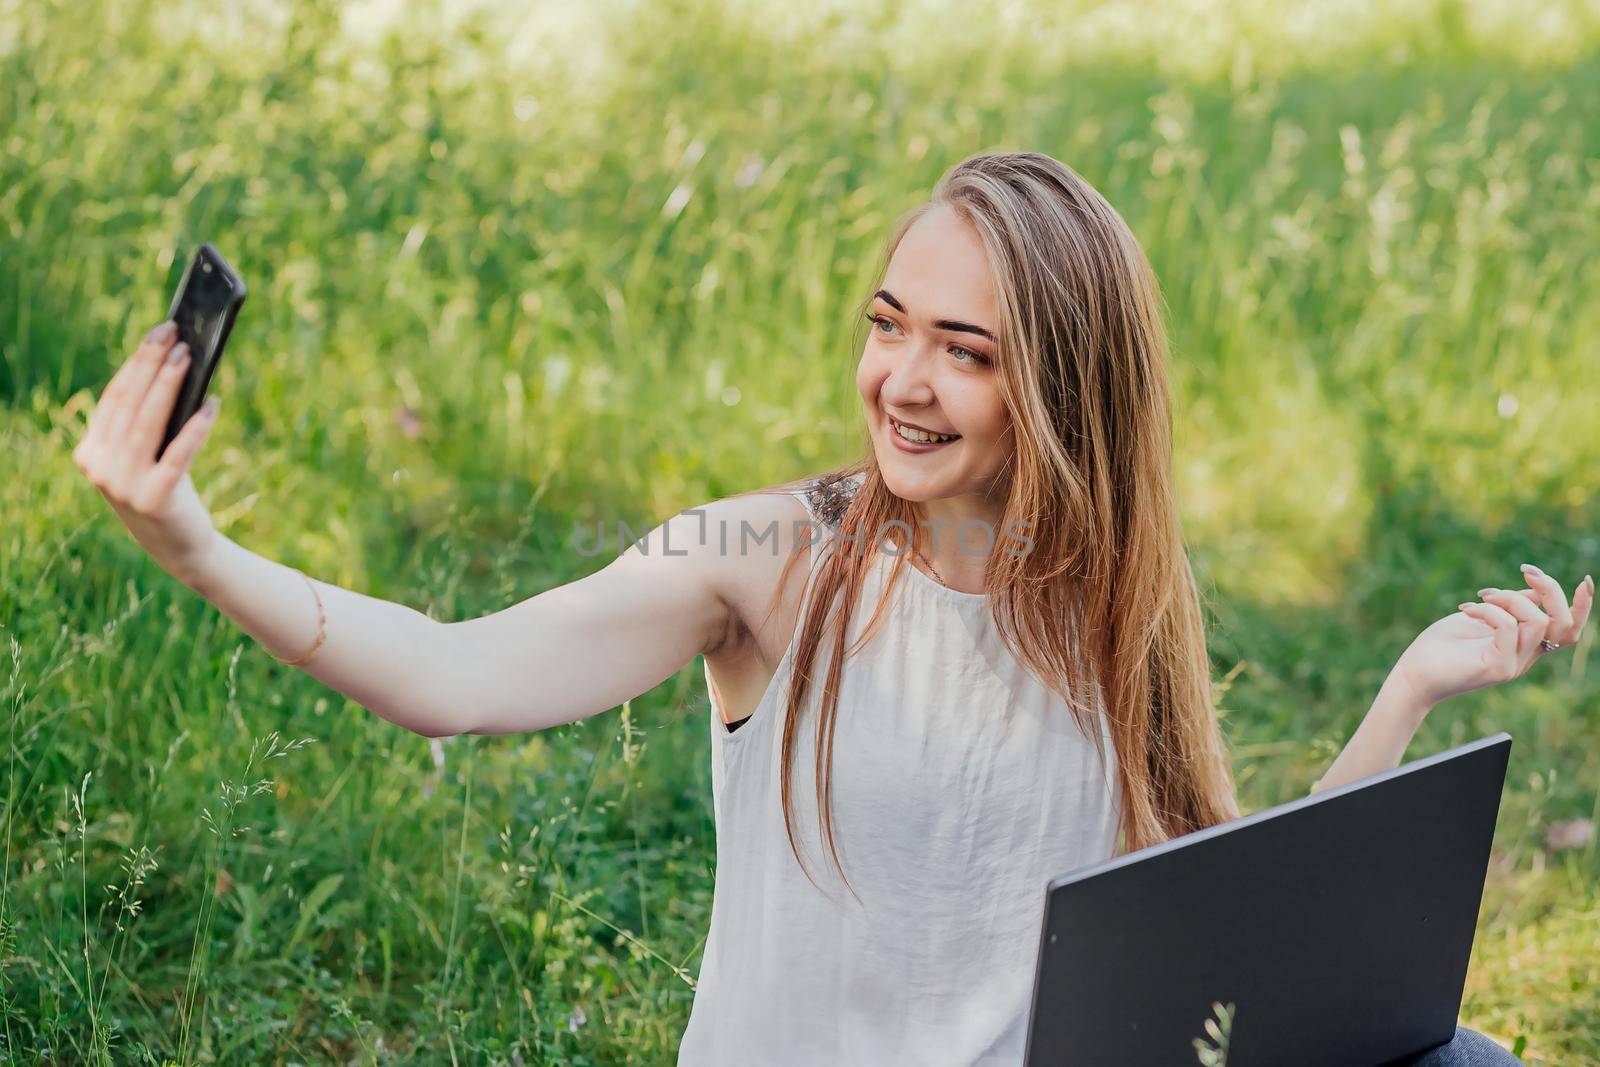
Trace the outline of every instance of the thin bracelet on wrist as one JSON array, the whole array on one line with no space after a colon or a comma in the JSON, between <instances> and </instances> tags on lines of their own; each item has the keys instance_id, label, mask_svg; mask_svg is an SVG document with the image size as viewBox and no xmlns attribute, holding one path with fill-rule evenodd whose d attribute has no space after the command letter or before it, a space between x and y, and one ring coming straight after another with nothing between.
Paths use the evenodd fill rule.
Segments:
<instances>
[{"instance_id":1,"label":"thin bracelet on wrist","mask_svg":"<svg viewBox=\"0 0 1600 1067\"><path fill-rule=\"evenodd\" d=\"M286 665L299 665L310 659L321 647L325 639L326 633L325 620L325 611L322 599L314 584L304 572L296 570L306 582L316 600L319 615L317 636L311 648L301 656L294 659L284 659L273 654L273 658Z\"/></svg>"}]
</instances>

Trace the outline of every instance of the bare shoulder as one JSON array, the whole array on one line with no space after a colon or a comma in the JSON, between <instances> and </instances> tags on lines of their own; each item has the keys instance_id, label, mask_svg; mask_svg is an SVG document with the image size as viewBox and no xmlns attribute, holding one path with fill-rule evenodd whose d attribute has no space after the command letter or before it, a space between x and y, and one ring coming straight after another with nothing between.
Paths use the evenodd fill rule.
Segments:
<instances>
[{"instance_id":1,"label":"bare shoulder","mask_svg":"<svg viewBox=\"0 0 1600 1067\"><path fill-rule=\"evenodd\" d=\"M696 519L706 573L716 591L734 610L740 622L750 625L753 611L764 611L775 589L785 564L793 552L807 553L808 511L788 489L774 487L712 501L682 514Z\"/></svg>"},{"instance_id":2,"label":"bare shoulder","mask_svg":"<svg viewBox=\"0 0 1600 1067\"><path fill-rule=\"evenodd\" d=\"M707 578L727 608L726 630L717 646L721 653L718 663L733 671L756 661L773 668L788 644L797 620L813 547L819 536L818 521L833 525L827 489L814 480L807 479L721 499L694 510L706 542L703 548ZM811 506L801 502L796 494L805 493ZM800 557L789 567L791 556Z\"/></svg>"},{"instance_id":3,"label":"bare shoulder","mask_svg":"<svg viewBox=\"0 0 1600 1067\"><path fill-rule=\"evenodd\" d=\"M710 501L677 513L650 533L645 551L687 558L677 560L706 595L714 596L721 606L719 631L707 647L708 660L714 652L725 669L740 669L751 664L750 655L771 666L790 641L810 567L810 556L824 526L835 528L859 481L819 475Z\"/></svg>"}]
</instances>

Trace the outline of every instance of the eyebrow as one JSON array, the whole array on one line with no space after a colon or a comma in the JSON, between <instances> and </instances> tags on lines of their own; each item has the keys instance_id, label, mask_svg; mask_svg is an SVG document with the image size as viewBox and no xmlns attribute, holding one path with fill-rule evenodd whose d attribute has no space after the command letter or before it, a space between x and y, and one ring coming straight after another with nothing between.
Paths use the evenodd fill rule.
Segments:
<instances>
[{"instance_id":1,"label":"eyebrow","mask_svg":"<svg viewBox=\"0 0 1600 1067\"><path fill-rule=\"evenodd\" d=\"M932 324L936 329L952 332L960 332L969 333L981 336L992 342L998 343L993 333L983 327L959 321L947 319L939 319ZM875 298L880 298L903 314L907 313L905 307L892 295L887 290L881 289L874 294Z\"/></svg>"}]
</instances>

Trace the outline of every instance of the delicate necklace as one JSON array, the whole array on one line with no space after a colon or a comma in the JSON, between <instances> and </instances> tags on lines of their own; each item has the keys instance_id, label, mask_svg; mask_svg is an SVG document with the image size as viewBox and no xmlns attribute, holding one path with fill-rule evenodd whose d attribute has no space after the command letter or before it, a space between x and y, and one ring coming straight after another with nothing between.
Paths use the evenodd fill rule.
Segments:
<instances>
[{"instance_id":1,"label":"delicate necklace","mask_svg":"<svg viewBox=\"0 0 1600 1067\"><path fill-rule=\"evenodd\" d=\"M929 559L918 550L912 548L918 558L922 560L929 568L933 572L933 576L938 580L941 585L949 588L948 584L942 577Z\"/></svg>"}]
</instances>

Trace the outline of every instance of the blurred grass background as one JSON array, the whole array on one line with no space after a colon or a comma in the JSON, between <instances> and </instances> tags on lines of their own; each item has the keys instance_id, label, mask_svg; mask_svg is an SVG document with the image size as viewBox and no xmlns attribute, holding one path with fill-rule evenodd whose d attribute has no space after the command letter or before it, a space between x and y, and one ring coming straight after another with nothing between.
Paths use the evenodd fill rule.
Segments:
<instances>
[{"instance_id":1,"label":"blurred grass background","mask_svg":"<svg viewBox=\"0 0 1600 1067\"><path fill-rule=\"evenodd\" d=\"M456 620L488 613L603 565L572 550L574 520L657 522L680 508L838 463L861 444L848 313L870 279L890 223L966 154L1003 148L1047 151L1080 171L1123 213L1150 254L1169 302L1185 524L1212 613L1219 697L1247 810L1302 796L1344 742L1408 640L1483 585L1517 586L1517 564L1534 561L1571 589L1600 562L1599 304L1600 8L1593 3L1218 3L767 5L690 0L538 6L0 0L0 580L5 728L0 1000L6 1056L17 1061L671 1063L708 923L714 853L705 698L697 663L629 707L538 735L429 740L402 731L271 657L146 558L69 459L94 397L166 304L194 244L213 240L251 289L214 386L224 406L193 476L224 533L320 578ZM1407 754L1413 758L1504 728L1516 740L1462 1018L1541 1064L1600 1062L1600 706L1589 637L1512 684L1440 705Z\"/></svg>"}]
</instances>

